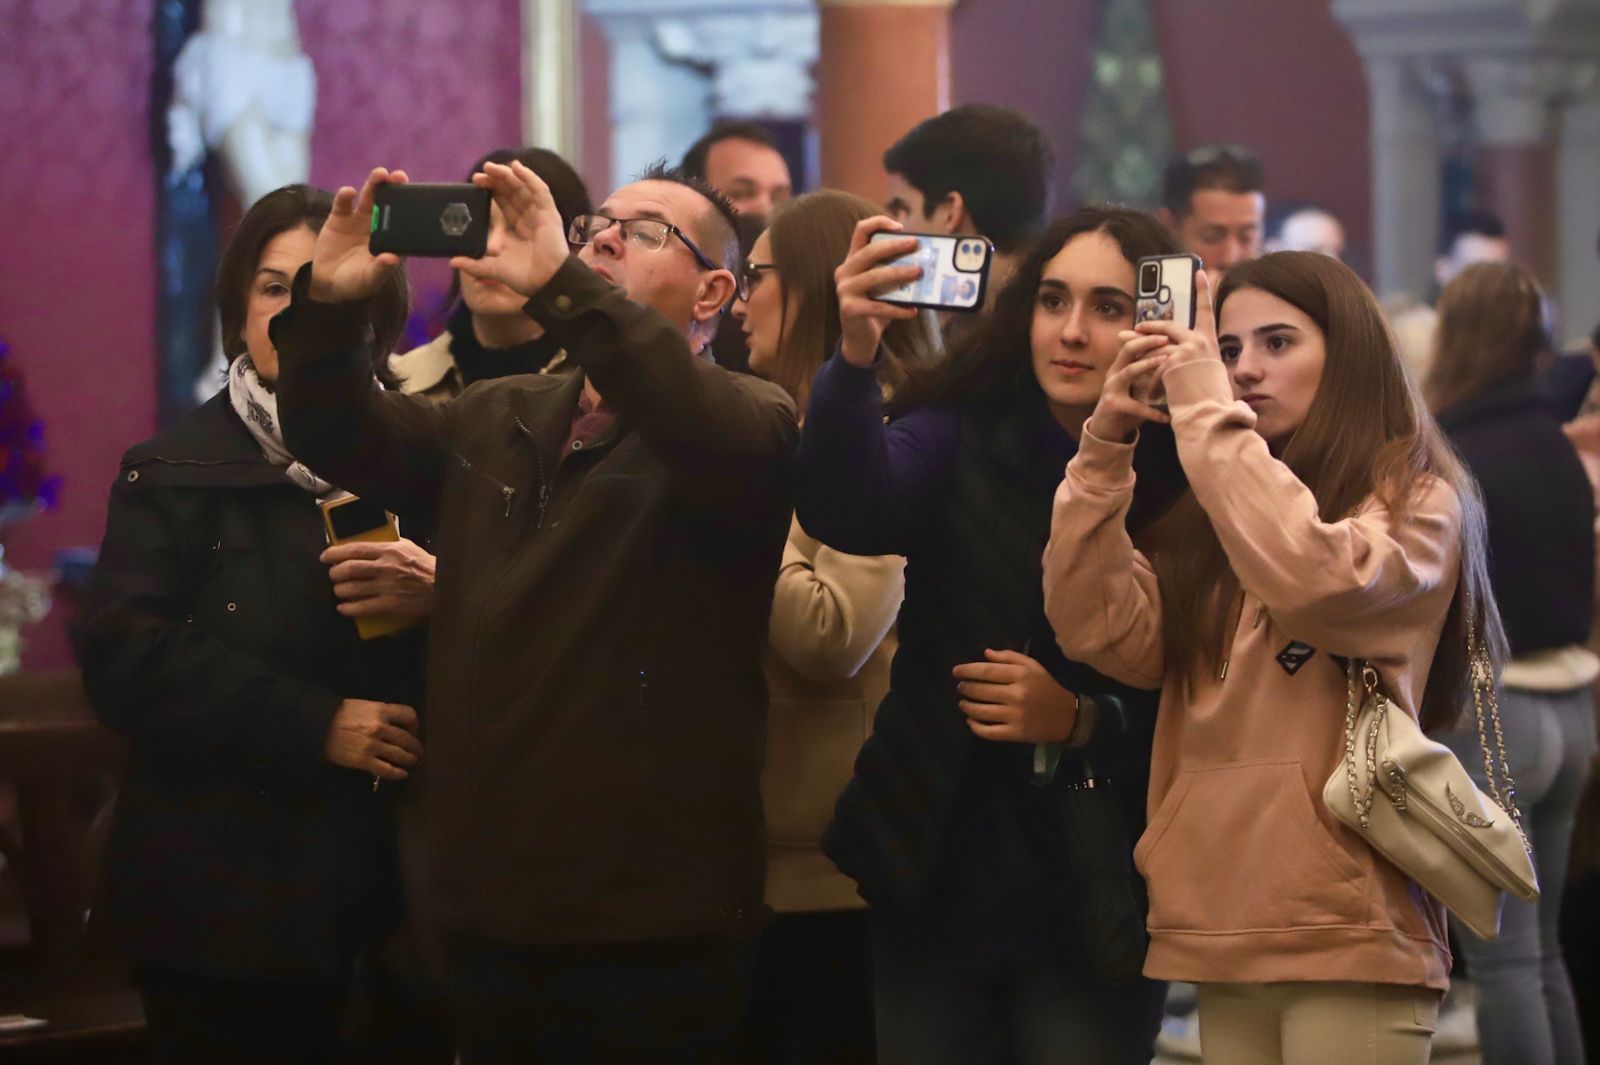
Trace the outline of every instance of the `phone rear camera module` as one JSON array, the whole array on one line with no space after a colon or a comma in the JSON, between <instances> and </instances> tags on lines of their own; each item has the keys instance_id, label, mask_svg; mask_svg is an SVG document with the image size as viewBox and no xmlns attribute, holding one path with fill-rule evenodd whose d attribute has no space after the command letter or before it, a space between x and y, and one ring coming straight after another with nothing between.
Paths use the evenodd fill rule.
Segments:
<instances>
[{"instance_id":1,"label":"phone rear camera module","mask_svg":"<svg viewBox=\"0 0 1600 1065\"><path fill-rule=\"evenodd\" d=\"M1139 295L1155 295L1160 287L1161 271L1159 263L1149 262L1141 265L1139 279Z\"/></svg>"},{"instance_id":2,"label":"phone rear camera module","mask_svg":"<svg viewBox=\"0 0 1600 1065\"><path fill-rule=\"evenodd\" d=\"M963 272L976 272L982 269L985 256L985 246L982 241L974 240L964 240L957 243L955 252L954 263L956 270Z\"/></svg>"},{"instance_id":3,"label":"phone rear camera module","mask_svg":"<svg viewBox=\"0 0 1600 1065\"><path fill-rule=\"evenodd\" d=\"M447 205L442 212L440 218L441 228L447 236L458 237L464 234L470 226L472 220L471 211L465 203L455 202Z\"/></svg>"},{"instance_id":4,"label":"phone rear camera module","mask_svg":"<svg viewBox=\"0 0 1600 1065\"><path fill-rule=\"evenodd\" d=\"M1163 304L1172 302L1172 293L1170 287L1165 285L1161 285L1157 294L1157 299Z\"/></svg>"}]
</instances>

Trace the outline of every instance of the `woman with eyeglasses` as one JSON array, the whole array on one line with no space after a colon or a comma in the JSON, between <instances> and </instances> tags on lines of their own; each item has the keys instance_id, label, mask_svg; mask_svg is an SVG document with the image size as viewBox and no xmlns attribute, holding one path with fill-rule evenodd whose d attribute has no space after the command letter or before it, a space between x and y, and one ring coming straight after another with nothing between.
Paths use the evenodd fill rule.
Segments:
<instances>
[{"instance_id":1,"label":"woman with eyeglasses","mask_svg":"<svg viewBox=\"0 0 1600 1065\"><path fill-rule=\"evenodd\" d=\"M878 1054L881 1065L1148 1065L1165 990L1140 976L1145 944L1141 885L1131 867L1132 841L1140 828L1155 700L1063 657L1044 614L1041 558L1048 536L1052 496L1134 313L1134 260L1175 250L1170 234L1150 216L1129 209L1094 207L1059 220L1039 237L988 311L936 368L912 376L886 407L879 379L884 338L919 312L879 302L871 294L918 277L918 268L891 264L916 246L906 238L869 243L872 233L901 229L885 216L860 222L836 278L842 342L812 382L798 462L798 516L808 531L839 552L906 556L906 585L889 688L824 837L824 849L871 905ZM1141 463L1139 529L1179 484L1174 455L1150 434Z\"/></svg>"},{"instance_id":2,"label":"woman with eyeglasses","mask_svg":"<svg viewBox=\"0 0 1600 1065\"><path fill-rule=\"evenodd\" d=\"M889 663L895 646L892 630L903 592L903 557L846 555L817 542L795 520L791 527L774 595L765 670L771 695L763 789L768 838L767 904L778 915L756 940L752 996L744 1030L744 1060L751 1063L870 1063L873 1059L871 949L865 902L821 850L821 835L888 684ZM846 255L856 224L878 213L876 205L847 193L827 190L807 194L782 207L755 242L743 268L733 312L748 339L750 371L782 385L803 409L813 375L837 346L842 328L833 271ZM885 391L902 385L909 369L930 365L937 348L937 331L924 315L888 327L876 376Z\"/></svg>"}]
</instances>

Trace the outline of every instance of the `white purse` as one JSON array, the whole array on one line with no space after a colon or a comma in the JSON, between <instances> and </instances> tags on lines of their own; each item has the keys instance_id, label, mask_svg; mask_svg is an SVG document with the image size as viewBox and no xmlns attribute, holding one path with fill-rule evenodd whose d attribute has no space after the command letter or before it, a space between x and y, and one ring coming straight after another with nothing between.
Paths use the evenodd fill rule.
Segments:
<instances>
[{"instance_id":1,"label":"white purse","mask_svg":"<svg viewBox=\"0 0 1600 1065\"><path fill-rule=\"evenodd\" d=\"M1329 777L1322 796L1332 813L1422 888L1431 893L1481 938L1497 937L1504 892L1529 901L1539 898L1539 887L1515 800L1514 786L1506 759L1493 674L1488 658L1469 625L1468 637L1474 708L1490 793L1480 791L1450 749L1429 739L1409 713L1392 713L1372 666L1353 658L1348 665L1345 762Z\"/></svg>"}]
</instances>

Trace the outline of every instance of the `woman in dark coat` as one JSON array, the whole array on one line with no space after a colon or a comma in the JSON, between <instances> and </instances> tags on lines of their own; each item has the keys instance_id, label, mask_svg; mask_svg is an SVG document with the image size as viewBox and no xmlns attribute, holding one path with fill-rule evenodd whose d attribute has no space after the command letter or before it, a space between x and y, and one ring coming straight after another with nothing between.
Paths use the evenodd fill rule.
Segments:
<instances>
[{"instance_id":1,"label":"woman in dark coat","mask_svg":"<svg viewBox=\"0 0 1600 1065\"><path fill-rule=\"evenodd\" d=\"M1505 745L1542 892L1537 902L1505 901L1498 939L1485 942L1458 926L1457 937L1478 991L1477 1015L1484 1065L1577 1065L1585 1059L1577 1009L1558 934L1575 814L1597 749L1593 683L1600 674L1600 660L1587 648L1595 589L1594 498L1580 459L1534 379L1536 361L1548 348L1542 295L1532 275L1513 263L1479 263L1460 273L1441 294L1435 352L1425 391L1442 427L1481 487L1487 519L1490 578L1513 656L1503 672L1499 694ZM1469 713L1463 731L1447 738L1469 772L1485 786L1477 726Z\"/></svg>"},{"instance_id":2,"label":"woman in dark coat","mask_svg":"<svg viewBox=\"0 0 1600 1065\"><path fill-rule=\"evenodd\" d=\"M328 192L290 185L261 198L247 213L221 259L217 291L225 349L233 357L226 389L168 430L128 450L110 496L106 534L75 637L86 686L98 716L129 740L129 760L105 863L106 908L132 956L157 1062L324 1061L336 1056L356 955L398 911L385 783L403 781L422 753L412 701L418 645L412 634L363 641L340 607L322 553L327 544L318 502L342 495L286 453L276 421L276 354L267 332L332 205ZM403 324L407 295L400 274L372 305L374 367L383 367Z\"/></svg>"},{"instance_id":3,"label":"woman in dark coat","mask_svg":"<svg viewBox=\"0 0 1600 1065\"><path fill-rule=\"evenodd\" d=\"M844 339L813 381L798 461L798 517L807 532L841 552L906 556L905 594L889 687L822 844L872 908L879 1065L1143 1065L1150 1060L1164 989L1140 976L1145 947L1143 889L1130 859L1141 826L1157 697L1124 687L1063 656L1043 611L1042 562L1055 490L1134 313L1134 262L1141 256L1175 252L1169 233L1149 216L1123 208L1085 208L1042 233L988 313L956 343L948 361L908 382L886 410L874 367L885 322L917 313L874 301L869 294L911 279L885 260L910 250L894 239L868 244L872 231L899 228L885 217L863 221L837 278ZM1134 528L1141 529L1183 487L1171 434L1156 426L1141 439Z\"/></svg>"}]
</instances>

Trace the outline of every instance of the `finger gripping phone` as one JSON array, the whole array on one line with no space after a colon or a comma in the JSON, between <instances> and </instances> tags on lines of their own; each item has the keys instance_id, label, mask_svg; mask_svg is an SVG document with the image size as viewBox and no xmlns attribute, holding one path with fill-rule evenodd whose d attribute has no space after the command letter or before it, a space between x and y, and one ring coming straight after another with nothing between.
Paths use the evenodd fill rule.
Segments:
<instances>
[{"instance_id":1,"label":"finger gripping phone","mask_svg":"<svg viewBox=\"0 0 1600 1065\"><path fill-rule=\"evenodd\" d=\"M479 258L485 255L489 230L491 194L471 184L385 184L376 188L368 249L374 254L391 253L403 256L436 257L462 256Z\"/></svg>"},{"instance_id":2,"label":"finger gripping phone","mask_svg":"<svg viewBox=\"0 0 1600 1065\"><path fill-rule=\"evenodd\" d=\"M400 540L395 519L377 504L353 494L319 503L330 545L337 545L355 542L394 542ZM354 618L359 636L364 640L392 634L411 626L415 620L405 617L378 614Z\"/></svg>"},{"instance_id":3,"label":"finger gripping phone","mask_svg":"<svg viewBox=\"0 0 1600 1065\"><path fill-rule=\"evenodd\" d=\"M918 241L918 249L881 265L888 266L916 265L922 268L922 276L905 284L873 295L877 300L898 305L957 312L975 312L984 305L994 248L986 238L972 236L904 233L893 231L877 231L869 241L889 240L913 237Z\"/></svg>"},{"instance_id":4,"label":"finger gripping phone","mask_svg":"<svg viewBox=\"0 0 1600 1065\"><path fill-rule=\"evenodd\" d=\"M1136 264L1136 282L1135 323L1154 320L1171 320L1192 329L1196 321L1196 277L1202 263L1192 253L1141 257Z\"/></svg>"}]
</instances>

